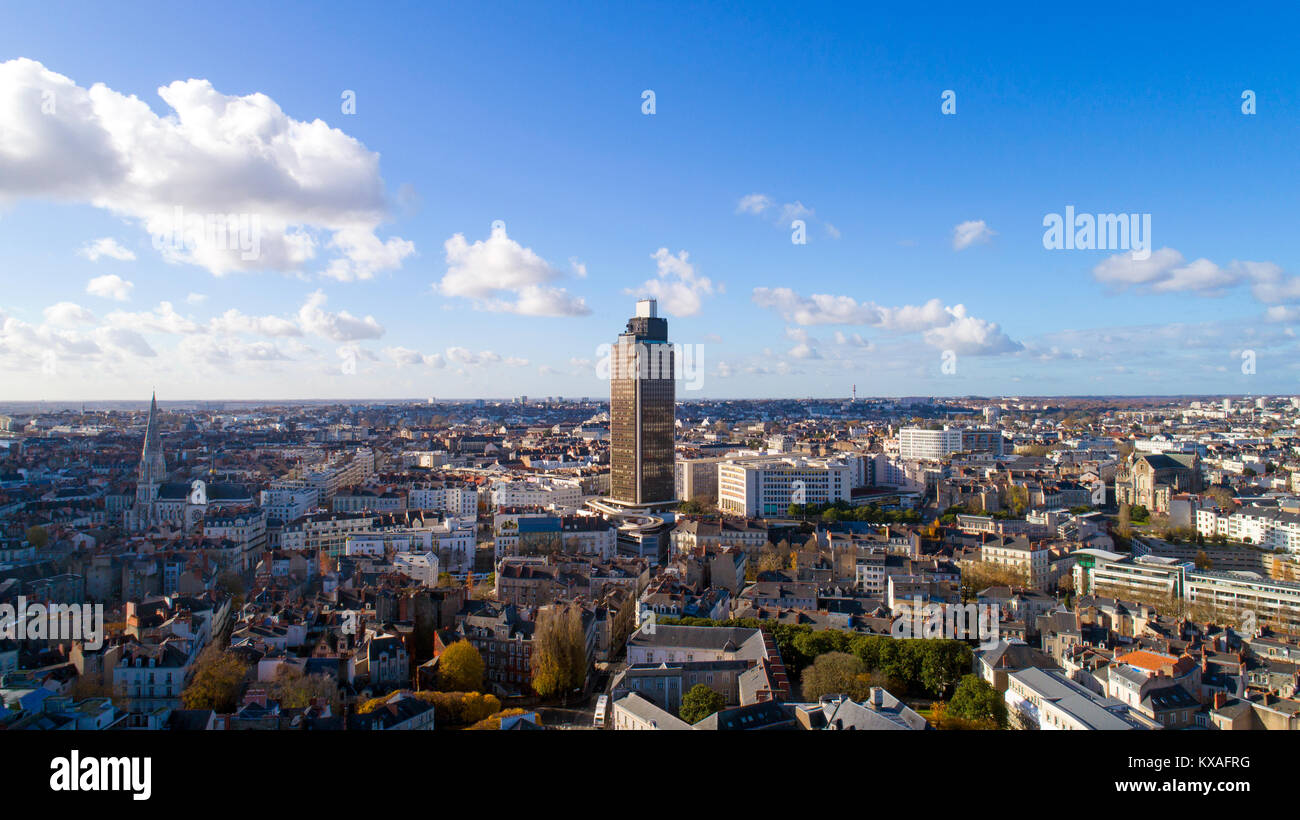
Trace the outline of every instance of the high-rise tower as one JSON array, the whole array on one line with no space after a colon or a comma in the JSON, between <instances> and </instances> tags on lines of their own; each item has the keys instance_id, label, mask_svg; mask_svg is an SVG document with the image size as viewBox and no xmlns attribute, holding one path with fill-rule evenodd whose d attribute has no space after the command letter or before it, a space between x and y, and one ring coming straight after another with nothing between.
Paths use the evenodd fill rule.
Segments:
<instances>
[{"instance_id":1,"label":"high-rise tower","mask_svg":"<svg viewBox=\"0 0 1300 820\"><path fill-rule=\"evenodd\" d=\"M646 299L636 302L636 315L628 320L625 332L620 335L612 350L610 374L611 466L611 501L622 506L647 508L666 507L675 502L674 462L675 458L675 392L673 347L668 343L666 319L658 316L656 299Z\"/></svg>"}]
</instances>

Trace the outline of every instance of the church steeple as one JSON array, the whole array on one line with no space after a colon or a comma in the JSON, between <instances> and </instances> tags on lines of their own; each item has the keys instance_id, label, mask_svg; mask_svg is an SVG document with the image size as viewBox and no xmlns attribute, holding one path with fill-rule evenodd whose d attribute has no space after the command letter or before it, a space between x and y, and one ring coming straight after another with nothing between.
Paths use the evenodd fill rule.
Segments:
<instances>
[{"instance_id":1,"label":"church steeple","mask_svg":"<svg viewBox=\"0 0 1300 820\"><path fill-rule=\"evenodd\" d=\"M151 402L139 468L139 480L140 484L155 485L164 481L166 473L165 459L161 445L158 414L158 409L155 392L151 398Z\"/></svg>"}]
</instances>

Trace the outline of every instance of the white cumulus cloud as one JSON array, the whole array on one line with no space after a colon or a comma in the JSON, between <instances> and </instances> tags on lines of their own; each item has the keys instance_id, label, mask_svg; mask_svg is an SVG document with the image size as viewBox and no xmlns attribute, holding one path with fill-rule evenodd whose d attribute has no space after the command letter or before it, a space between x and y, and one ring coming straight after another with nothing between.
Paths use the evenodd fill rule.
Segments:
<instances>
[{"instance_id":1,"label":"white cumulus cloud","mask_svg":"<svg viewBox=\"0 0 1300 820\"><path fill-rule=\"evenodd\" d=\"M45 308L43 313L47 323L64 327L72 327L83 324L91 324L96 321L93 313L84 307L71 302L63 301Z\"/></svg>"},{"instance_id":2,"label":"white cumulus cloud","mask_svg":"<svg viewBox=\"0 0 1300 820\"><path fill-rule=\"evenodd\" d=\"M323 292L318 290L310 295L298 312L299 325L304 332L339 342L349 342L367 339L376 339L382 336L385 330L373 316L356 317L344 310L336 313L327 312L324 308L327 298Z\"/></svg>"},{"instance_id":3,"label":"white cumulus cloud","mask_svg":"<svg viewBox=\"0 0 1300 820\"><path fill-rule=\"evenodd\" d=\"M98 261L102 256L122 261L132 261L136 259L136 254L118 243L114 238L106 237L97 239L79 249L78 254L92 261Z\"/></svg>"},{"instance_id":4,"label":"white cumulus cloud","mask_svg":"<svg viewBox=\"0 0 1300 820\"><path fill-rule=\"evenodd\" d=\"M986 243L990 241L994 233L987 225L984 220L971 220L960 223L953 228L952 244L954 249L958 251L968 248L975 244Z\"/></svg>"},{"instance_id":5,"label":"white cumulus cloud","mask_svg":"<svg viewBox=\"0 0 1300 820\"><path fill-rule=\"evenodd\" d=\"M693 263L689 262L689 254L684 249L674 256L666 247L662 247L650 256L657 264L657 277L644 282L640 287L626 290L628 294L657 299L661 307L666 313L676 316L693 316L701 309L703 296L722 291L721 286L717 286L707 277L700 276Z\"/></svg>"},{"instance_id":6,"label":"white cumulus cloud","mask_svg":"<svg viewBox=\"0 0 1300 820\"><path fill-rule=\"evenodd\" d=\"M318 232L336 254L326 271L336 278L363 279L397 265L415 249L399 237L382 242L374 233L388 215L377 155L351 136L319 119L308 122L291 118L266 94L225 95L201 78L173 82L156 90L170 111L160 117L142 100L97 83L87 88L33 60L20 58L0 64L0 203L30 197L93 205L140 224L169 261L198 265L217 275L244 270L301 271L317 255ZM223 224L230 215L244 231L236 241L224 231L197 230Z\"/></svg>"},{"instance_id":7,"label":"white cumulus cloud","mask_svg":"<svg viewBox=\"0 0 1300 820\"><path fill-rule=\"evenodd\" d=\"M936 347L973 355L993 355L1018 351L1023 346L1008 337L998 324L970 316L963 305L946 306L937 297L921 305L906 305L898 307L879 306L871 302L860 302L846 295L814 294L807 298L788 288L759 288L754 289L752 299L756 305L776 311L784 320L800 326L829 325L862 325L901 335L921 333L925 342ZM798 337L793 330L787 330L787 336L800 342L789 354L798 358L810 358L815 351L806 336ZM835 337L838 344L870 348L871 342L857 334L850 337L840 332Z\"/></svg>"},{"instance_id":8,"label":"white cumulus cloud","mask_svg":"<svg viewBox=\"0 0 1300 820\"><path fill-rule=\"evenodd\" d=\"M132 282L127 281L115 274L111 274L93 278L87 283L86 292L89 294L117 301L125 301L129 300L131 292L134 286Z\"/></svg>"},{"instance_id":9,"label":"white cumulus cloud","mask_svg":"<svg viewBox=\"0 0 1300 820\"><path fill-rule=\"evenodd\" d=\"M472 299L480 309L534 316L585 316L591 312L585 300L551 284L563 275L537 254L509 237L503 224L497 223L486 240L468 242L463 234L457 233L444 242L447 270L437 287L444 295ZM585 267L579 273L585 276Z\"/></svg>"}]
</instances>

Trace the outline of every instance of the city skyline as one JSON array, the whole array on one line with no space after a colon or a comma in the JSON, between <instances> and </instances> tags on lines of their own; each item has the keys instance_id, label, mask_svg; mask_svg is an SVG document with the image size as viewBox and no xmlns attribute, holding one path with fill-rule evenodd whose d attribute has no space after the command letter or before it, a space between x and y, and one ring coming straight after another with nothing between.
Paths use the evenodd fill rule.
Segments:
<instances>
[{"instance_id":1,"label":"city skyline","mask_svg":"<svg viewBox=\"0 0 1300 820\"><path fill-rule=\"evenodd\" d=\"M1222 44L1211 67L1189 55L1140 49L1148 24L1191 42L1215 24L1139 12L1124 33L1085 17L1049 17L1071 36L964 16L864 15L857 27L813 11L787 20L777 6L756 7L751 19L709 10L691 27L639 10L516 10L507 20L485 8L422 9L409 19L270 11L240 51L185 38L194 16L81 5L59 21L28 14L0 34L0 225L6 281L24 283L0 296L0 401L136 400L154 389L188 400L375 400L607 395L597 367L609 324L634 299L654 296L702 367L698 389L677 389L681 400L872 396L1291 395L1300 392L1300 276L1287 193L1295 187L1291 137L1300 109L1281 26L1239 18L1253 39ZM1053 230L1053 218L1094 219L1094 234ZM128 33L148 35L126 63L111 44ZM234 215L222 236L211 216Z\"/></svg>"},{"instance_id":2,"label":"city skyline","mask_svg":"<svg viewBox=\"0 0 1300 820\"><path fill-rule=\"evenodd\" d=\"M645 766L601 766L596 790L569 750L663 743L715 751L720 803L766 766L746 737L898 759L908 746L981 785L946 791L953 806L986 796L1054 806L1067 794L1178 799L1289 794L1277 732L1300 731L1300 247L1294 223L1300 100L1295 8L926 4L591 2L174 3L10 0L0 30L0 515L0 736L16 739L11 794L186 808L209 780L234 809L276 804L297 783L328 809L441 786L429 743L493 763L540 744L556 752L451 784L491 797L561 786L620 809L645 781ZM872 794L934 803L939 767L895 764ZM1080 765L1010 775L1026 751ZM326 788L318 788L323 740L346 755ZM234 762L197 769L182 747Z\"/></svg>"}]
</instances>

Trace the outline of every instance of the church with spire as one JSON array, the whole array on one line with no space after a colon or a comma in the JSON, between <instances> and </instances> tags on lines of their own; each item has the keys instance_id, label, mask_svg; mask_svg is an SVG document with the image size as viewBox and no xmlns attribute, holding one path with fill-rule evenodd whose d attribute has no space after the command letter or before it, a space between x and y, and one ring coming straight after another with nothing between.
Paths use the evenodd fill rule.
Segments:
<instances>
[{"instance_id":1,"label":"church with spire","mask_svg":"<svg viewBox=\"0 0 1300 820\"><path fill-rule=\"evenodd\" d=\"M125 529L131 533L143 533L151 529L190 531L202 522L206 512L227 509L232 510L252 507L255 503L248 486L240 484L217 481L211 466L205 479L170 481L161 439L161 420L155 393L151 401L137 475L136 491L133 506L125 512Z\"/></svg>"},{"instance_id":2,"label":"church with spire","mask_svg":"<svg viewBox=\"0 0 1300 820\"><path fill-rule=\"evenodd\" d=\"M159 413L155 393L152 397L138 471L135 500L133 507L127 511L127 530L133 532L140 532L162 522L159 507L160 494L167 475L166 464L161 442Z\"/></svg>"}]
</instances>

